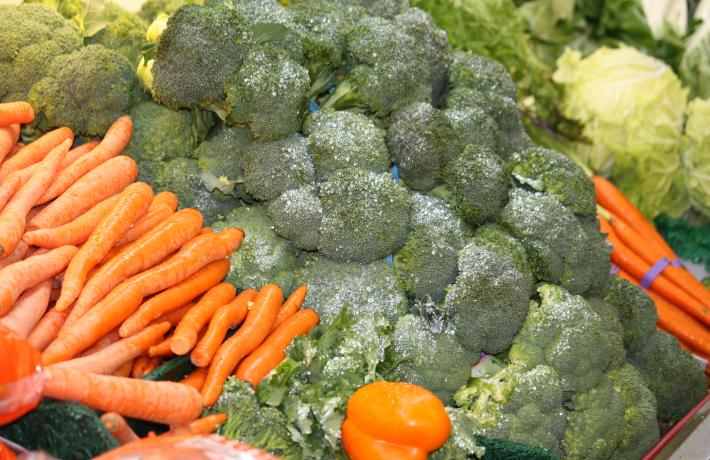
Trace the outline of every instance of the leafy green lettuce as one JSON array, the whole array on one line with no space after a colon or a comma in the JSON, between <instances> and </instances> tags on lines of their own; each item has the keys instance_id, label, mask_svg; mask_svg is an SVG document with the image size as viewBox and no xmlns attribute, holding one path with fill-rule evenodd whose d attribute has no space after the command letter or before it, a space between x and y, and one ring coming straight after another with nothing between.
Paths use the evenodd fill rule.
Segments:
<instances>
[{"instance_id":1,"label":"leafy green lettuce","mask_svg":"<svg viewBox=\"0 0 710 460\"><path fill-rule=\"evenodd\" d=\"M684 167L686 174L686 182L693 208L710 218L710 99L695 99L688 104L686 128L687 146L684 156Z\"/></svg>"}]
</instances>

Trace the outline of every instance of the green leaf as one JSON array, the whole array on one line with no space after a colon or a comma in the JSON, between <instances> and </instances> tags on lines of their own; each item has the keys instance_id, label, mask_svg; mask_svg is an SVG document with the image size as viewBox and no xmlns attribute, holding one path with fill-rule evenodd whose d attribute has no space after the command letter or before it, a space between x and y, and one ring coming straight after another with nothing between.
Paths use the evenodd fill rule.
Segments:
<instances>
[{"instance_id":1,"label":"green leaf","mask_svg":"<svg viewBox=\"0 0 710 460\"><path fill-rule=\"evenodd\" d=\"M283 24L275 23L261 23L259 24L254 24L251 28L255 41L260 44L265 44L282 41L285 39L289 31Z\"/></svg>"}]
</instances>

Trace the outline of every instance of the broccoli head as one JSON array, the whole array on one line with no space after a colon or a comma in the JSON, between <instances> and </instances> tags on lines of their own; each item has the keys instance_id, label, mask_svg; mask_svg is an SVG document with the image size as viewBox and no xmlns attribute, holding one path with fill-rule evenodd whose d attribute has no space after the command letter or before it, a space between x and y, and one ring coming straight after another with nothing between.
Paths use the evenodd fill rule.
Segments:
<instances>
[{"instance_id":1,"label":"broccoli head","mask_svg":"<svg viewBox=\"0 0 710 460\"><path fill-rule=\"evenodd\" d=\"M451 232L456 239L458 245L463 246L465 242L471 235L471 230L454 211L453 209L446 201L439 197L413 192L411 195L411 212L410 227L414 228L422 226L436 227L443 232Z\"/></svg>"},{"instance_id":2,"label":"broccoli head","mask_svg":"<svg viewBox=\"0 0 710 460\"><path fill-rule=\"evenodd\" d=\"M88 136L102 136L114 121L129 110L137 83L132 67L125 57L100 45L89 45L72 53L55 57L48 66L46 76L37 82L32 88L29 95L29 102L42 117L40 123L41 129L68 126L75 132Z\"/></svg>"},{"instance_id":3,"label":"broccoli head","mask_svg":"<svg viewBox=\"0 0 710 460\"><path fill-rule=\"evenodd\" d=\"M539 365L529 368L513 364L504 367L492 357L486 357L481 363L473 368L474 378L454 394L454 399L476 426L477 430L481 435L496 439L509 440L534 446L538 446L555 451L559 451L559 442L565 430L566 422L561 381L556 371L549 366Z\"/></svg>"},{"instance_id":4,"label":"broccoli head","mask_svg":"<svg viewBox=\"0 0 710 460\"><path fill-rule=\"evenodd\" d=\"M479 55L459 51L453 54L451 62L449 66L449 80L452 87L457 88L464 87L483 92L493 92L512 99L516 99L516 87L510 75L502 64L498 62Z\"/></svg>"},{"instance_id":5,"label":"broccoli head","mask_svg":"<svg viewBox=\"0 0 710 460\"><path fill-rule=\"evenodd\" d=\"M49 7L39 4L24 3L19 5L0 5L0 75L0 101L8 101L27 100L30 89L34 84L48 74L47 64L57 56L78 50L82 45L82 38L75 24L64 18Z\"/></svg>"},{"instance_id":6,"label":"broccoli head","mask_svg":"<svg viewBox=\"0 0 710 460\"><path fill-rule=\"evenodd\" d=\"M288 239L298 248L310 251L316 250L320 237L320 228L323 216L322 206L315 186L307 185L289 190L269 203L267 211L272 220L276 232L281 236Z\"/></svg>"},{"instance_id":7,"label":"broccoli head","mask_svg":"<svg viewBox=\"0 0 710 460\"><path fill-rule=\"evenodd\" d=\"M586 300L590 306L602 319L607 328L607 338L611 345L612 353L610 359L609 369L615 369L621 367L626 361L626 351L623 342L623 328L617 314L615 307L600 298L587 298Z\"/></svg>"},{"instance_id":8,"label":"broccoli head","mask_svg":"<svg viewBox=\"0 0 710 460\"><path fill-rule=\"evenodd\" d=\"M447 109L443 111L447 117L453 129L457 139L456 143L462 148L470 144L482 146L497 151L499 136L499 131L496 122L482 109L478 107L472 107L463 109Z\"/></svg>"},{"instance_id":9,"label":"broccoli head","mask_svg":"<svg viewBox=\"0 0 710 460\"><path fill-rule=\"evenodd\" d=\"M248 193L259 200L268 200L279 197L282 193L289 189L312 183L314 179L314 171L313 164L307 150L307 140L299 134L293 134L286 137L269 141L254 141L244 150L242 165L244 169L244 185Z\"/></svg>"},{"instance_id":10,"label":"broccoli head","mask_svg":"<svg viewBox=\"0 0 710 460\"><path fill-rule=\"evenodd\" d=\"M304 127L304 133L308 135L308 151L313 160L317 180L323 180L336 171L350 167L355 167L374 172L385 172L390 164L388 151L385 142L384 131L376 126L369 118L361 114L345 111L335 111L331 109L323 109L314 113L308 118Z\"/></svg>"},{"instance_id":11,"label":"broccoli head","mask_svg":"<svg viewBox=\"0 0 710 460\"><path fill-rule=\"evenodd\" d=\"M596 209L595 191L593 184L582 169L570 158L558 152L542 147L535 147L514 153L509 162L512 175L520 183L534 190L553 194L575 214L586 217L595 217Z\"/></svg>"},{"instance_id":12,"label":"broccoli head","mask_svg":"<svg viewBox=\"0 0 710 460\"><path fill-rule=\"evenodd\" d=\"M641 374L647 386L653 393L657 402L657 411L659 419L669 426L686 414L707 392L707 380L703 370L688 351L681 348L676 338L662 331L654 331L648 339L644 347L629 356L629 360Z\"/></svg>"},{"instance_id":13,"label":"broccoli head","mask_svg":"<svg viewBox=\"0 0 710 460\"><path fill-rule=\"evenodd\" d=\"M531 293L533 292L535 281L525 248L520 241L511 235L498 225L494 224L488 224L477 229L475 233L475 240L476 244L493 252L498 255L507 257L511 260L513 264L525 277L527 285Z\"/></svg>"},{"instance_id":14,"label":"broccoli head","mask_svg":"<svg viewBox=\"0 0 710 460\"><path fill-rule=\"evenodd\" d=\"M612 361L613 356L618 356L618 351L614 349L614 343L608 339L608 326L583 297L573 295L559 286L545 284L538 288L538 293L541 299L540 303L532 302L526 318L520 331L513 341L509 354L511 362L524 365L528 368L543 364L553 367L560 376L563 390L568 393L586 391L594 387L599 383Z\"/></svg>"},{"instance_id":15,"label":"broccoli head","mask_svg":"<svg viewBox=\"0 0 710 460\"><path fill-rule=\"evenodd\" d=\"M641 289L627 280L617 277L610 277L608 283L608 292L605 297L606 302L615 308L623 329L623 343L629 353L635 352L644 347L646 342L656 329L658 314L654 303Z\"/></svg>"},{"instance_id":16,"label":"broccoli head","mask_svg":"<svg viewBox=\"0 0 710 460\"><path fill-rule=\"evenodd\" d=\"M293 20L287 9L282 6L278 0L239 0L227 3L241 15L246 18L251 30L254 42L261 45L269 45L283 50L291 60L300 63L304 61L301 32L298 26Z\"/></svg>"},{"instance_id":17,"label":"broccoli head","mask_svg":"<svg viewBox=\"0 0 710 460\"><path fill-rule=\"evenodd\" d=\"M129 12L117 5L108 1L103 8L102 15L106 22L105 26L95 34L85 38L85 44L100 44L119 53L127 58L130 63L132 68L136 67L141 57L143 44L145 40L147 25L142 18L135 14Z\"/></svg>"},{"instance_id":18,"label":"broccoli head","mask_svg":"<svg viewBox=\"0 0 710 460\"><path fill-rule=\"evenodd\" d=\"M321 184L320 192L323 214L318 248L321 253L335 260L346 261L367 262L383 258L403 245L408 230L410 214L410 198L406 188L391 179L390 175L385 173L379 174L355 168L338 170L325 182Z\"/></svg>"},{"instance_id":19,"label":"broccoli head","mask_svg":"<svg viewBox=\"0 0 710 460\"><path fill-rule=\"evenodd\" d=\"M401 176L409 188L424 191L428 191L440 183L443 168L459 154L459 145L455 143L456 137L455 132L448 118L443 112L433 107L428 103L415 103L394 112L391 124L387 132L387 145L393 160L399 166Z\"/></svg>"}]
</instances>

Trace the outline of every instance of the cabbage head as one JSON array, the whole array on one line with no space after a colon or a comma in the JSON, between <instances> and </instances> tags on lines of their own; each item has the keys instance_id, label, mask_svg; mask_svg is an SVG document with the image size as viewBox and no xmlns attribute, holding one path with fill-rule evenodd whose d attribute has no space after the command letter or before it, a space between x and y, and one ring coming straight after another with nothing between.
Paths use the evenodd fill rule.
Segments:
<instances>
[{"instance_id":1,"label":"cabbage head","mask_svg":"<svg viewBox=\"0 0 710 460\"><path fill-rule=\"evenodd\" d=\"M706 216L710 218L710 99L695 99L688 104L686 128L687 146L684 158L684 165L686 173L686 181L692 206Z\"/></svg>"},{"instance_id":2,"label":"cabbage head","mask_svg":"<svg viewBox=\"0 0 710 460\"><path fill-rule=\"evenodd\" d=\"M692 97L710 98L710 17L691 35L687 42L685 50L679 68L680 75L686 85L690 88ZM708 9L710 9L710 2L705 2L709 5Z\"/></svg>"}]
</instances>

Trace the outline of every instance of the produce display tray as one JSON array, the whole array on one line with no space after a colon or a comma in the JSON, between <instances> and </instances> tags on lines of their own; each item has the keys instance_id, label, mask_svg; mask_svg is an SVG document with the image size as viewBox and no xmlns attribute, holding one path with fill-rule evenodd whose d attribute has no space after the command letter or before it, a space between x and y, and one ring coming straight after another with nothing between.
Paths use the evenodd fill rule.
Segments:
<instances>
[{"instance_id":1,"label":"produce display tray","mask_svg":"<svg viewBox=\"0 0 710 460\"><path fill-rule=\"evenodd\" d=\"M710 459L710 391L706 396L663 436L653 448L644 456L642 460L691 460Z\"/></svg>"}]
</instances>

